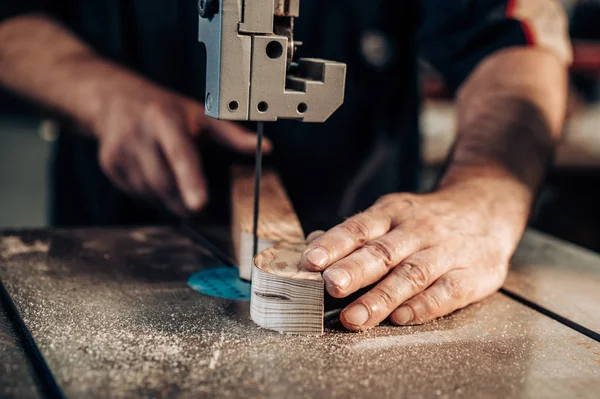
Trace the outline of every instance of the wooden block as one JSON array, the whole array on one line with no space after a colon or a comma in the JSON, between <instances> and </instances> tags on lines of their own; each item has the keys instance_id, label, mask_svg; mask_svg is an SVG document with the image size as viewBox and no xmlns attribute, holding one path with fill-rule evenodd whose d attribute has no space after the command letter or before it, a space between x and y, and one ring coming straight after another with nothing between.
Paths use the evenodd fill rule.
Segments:
<instances>
[{"instance_id":1,"label":"wooden block","mask_svg":"<svg viewBox=\"0 0 600 399\"><path fill-rule=\"evenodd\" d=\"M277 174L271 170L264 170L261 180L261 193L259 207L258 240L258 252L261 252L281 242L294 243L304 243L304 233L290 201ZM232 170L231 202L232 206L232 238L236 260L238 262L240 278L250 281L252 272L253 244L254 178L254 168L239 166L235 166Z\"/></svg>"},{"instance_id":2,"label":"wooden block","mask_svg":"<svg viewBox=\"0 0 600 399\"><path fill-rule=\"evenodd\" d=\"M323 335L324 299L324 282L320 273L307 271L300 264L301 254L306 247L304 243L282 243L258 254L254 260L250 314L253 321L261 327L289 334Z\"/></svg>"},{"instance_id":3,"label":"wooden block","mask_svg":"<svg viewBox=\"0 0 600 399\"><path fill-rule=\"evenodd\" d=\"M253 321L261 327L285 333L322 335L323 331L324 301L324 283L320 273L310 272L302 268L300 264L301 255L306 246L303 230L291 203L276 173L271 170L264 171L261 181L260 209L258 226L259 250L257 257L253 260L254 171L250 168L234 167L232 183L232 228L234 247L240 271L240 278L252 280L251 307L250 314Z\"/></svg>"}]
</instances>

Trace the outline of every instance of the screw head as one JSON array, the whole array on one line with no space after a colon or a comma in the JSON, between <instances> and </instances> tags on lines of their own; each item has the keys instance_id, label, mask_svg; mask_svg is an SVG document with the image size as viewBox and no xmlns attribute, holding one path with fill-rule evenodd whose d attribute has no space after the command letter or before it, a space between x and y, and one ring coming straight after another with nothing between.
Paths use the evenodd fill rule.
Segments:
<instances>
[{"instance_id":1,"label":"screw head","mask_svg":"<svg viewBox=\"0 0 600 399\"><path fill-rule=\"evenodd\" d=\"M206 97L205 103L205 107L207 111L212 111L213 105L213 101L211 93L208 93Z\"/></svg>"}]
</instances>

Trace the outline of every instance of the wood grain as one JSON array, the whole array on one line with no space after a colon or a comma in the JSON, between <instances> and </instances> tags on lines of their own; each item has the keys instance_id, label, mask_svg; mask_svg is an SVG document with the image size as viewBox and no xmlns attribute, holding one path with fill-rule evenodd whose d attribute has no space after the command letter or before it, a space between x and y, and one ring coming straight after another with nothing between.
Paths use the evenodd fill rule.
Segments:
<instances>
[{"instance_id":1,"label":"wood grain","mask_svg":"<svg viewBox=\"0 0 600 399\"><path fill-rule=\"evenodd\" d=\"M251 168L234 167L232 177L232 224L233 240L241 278L252 280L251 306L250 314L253 321L259 326L284 333L321 335L323 331L324 291L324 284L321 274L307 271L300 264L301 255L306 246L304 233L299 220L277 174L271 170L265 170L261 179L260 208L258 225L259 253L253 261L253 242L254 172Z\"/></svg>"},{"instance_id":2,"label":"wood grain","mask_svg":"<svg viewBox=\"0 0 600 399\"><path fill-rule=\"evenodd\" d=\"M272 170L264 170L261 178L258 231L258 252L261 252L281 242L296 243L304 243L304 234L299 220L277 174ZM240 277L245 280L251 281L253 249L253 221L254 199L254 171L251 167L235 166L232 170L232 187L231 192L232 214L232 236L235 256L239 266Z\"/></svg>"},{"instance_id":3,"label":"wood grain","mask_svg":"<svg viewBox=\"0 0 600 399\"><path fill-rule=\"evenodd\" d=\"M323 334L324 298L324 283L320 273L307 271L300 264L301 255L305 248L305 244L282 243L261 253L254 260L250 314L253 321L261 327L289 334L318 335Z\"/></svg>"}]
</instances>

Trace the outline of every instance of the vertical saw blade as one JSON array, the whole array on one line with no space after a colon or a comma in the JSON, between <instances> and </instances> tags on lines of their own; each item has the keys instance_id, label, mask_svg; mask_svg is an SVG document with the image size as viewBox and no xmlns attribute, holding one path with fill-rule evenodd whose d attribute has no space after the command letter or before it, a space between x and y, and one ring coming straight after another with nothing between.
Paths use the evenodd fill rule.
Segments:
<instances>
[{"instance_id":1,"label":"vertical saw blade","mask_svg":"<svg viewBox=\"0 0 600 399\"><path fill-rule=\"evenodd\" d=\"M254 199L253 231L253 256L257 256L258 246L258 229L259 213L260 187L262 171L262 145L264 129L264 122L257 122L257 145L255 165L255 176Z\"/></svg>"}]
</instances>

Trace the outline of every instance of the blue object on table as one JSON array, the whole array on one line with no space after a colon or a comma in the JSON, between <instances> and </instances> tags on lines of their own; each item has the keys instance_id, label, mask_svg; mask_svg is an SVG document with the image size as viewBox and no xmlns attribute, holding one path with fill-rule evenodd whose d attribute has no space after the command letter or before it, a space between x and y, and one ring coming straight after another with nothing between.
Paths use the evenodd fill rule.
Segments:
<instances>
[{"instance_id":1,"label":"blue object on table","mask_svg":"<svg viewBox=\"0 0 600 399\"><path fill-rule=\"evenodd\" d=\"M250 301L251 288L251 284L240 279L237 268L223 266L223 267L212 268L199 271L193 275L188 280L188 284L195 290L206 295L233 300L246 301Z\"/></svg>"}]
</instances>

